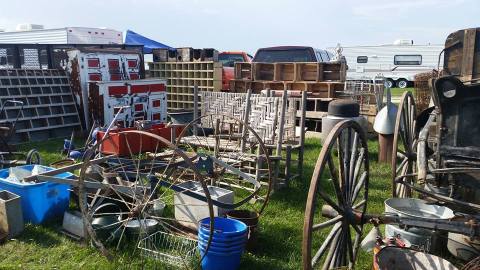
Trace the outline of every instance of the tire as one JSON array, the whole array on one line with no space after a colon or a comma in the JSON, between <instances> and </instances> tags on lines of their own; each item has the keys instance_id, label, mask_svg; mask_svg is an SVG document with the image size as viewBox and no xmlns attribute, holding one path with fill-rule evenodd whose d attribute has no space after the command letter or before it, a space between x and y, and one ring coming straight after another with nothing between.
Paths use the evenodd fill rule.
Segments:
<instances>
[{"instance_id":1,"label":"tire","mask_svg":"<svg viewBox=\"0 0 480 270\"><path fill-rule=\"evenodd\" d=\"M386 85L388 88L392 88L396 85L395 84L394 80L390 79L387 79L386 81Z\"/></svg>"},{"instance_id":2,"label":"tire","mask_svg":"<svg viewBox=\"0 0 480 270\"><path fill-rule=\"evenodd\" d=\"M408 87L408 81L404 79L399 79L396 84L397 84L397 87L403 89Z\"/></svg>"}]
</instances>

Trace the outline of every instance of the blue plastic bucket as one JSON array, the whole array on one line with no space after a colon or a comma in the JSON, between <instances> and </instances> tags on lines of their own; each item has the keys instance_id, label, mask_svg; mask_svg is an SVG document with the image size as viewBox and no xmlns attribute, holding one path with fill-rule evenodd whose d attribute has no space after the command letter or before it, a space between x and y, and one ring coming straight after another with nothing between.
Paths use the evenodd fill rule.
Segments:
<instances>
[{"instance_id":1,"label":"blue plastic bucket","mask_svg":"<svg viewBox=\"0 0 480 270\"><path fill-rule=\"evenodd\" d=\"M235 237L246 234L248 228L246 224L240 221L234 219L215 217L214 220L214 231L213 236L217 238L230 238ZM203 232L207 235L211 234L210 233L210 217L200 220L200 227L199 231Z\"/></svg>"},{"instance_id":2,"label":"blue plastic bucket","mask_svg":"<svg viewBox=\"0 0 480 270\"><path fill-rule=\"evenodd\" d=\"M201 264L203 270L234 270L238 269L243 251L244 250L235 251L233 252L221 253L209 250L204 257L205 249L199 246L200 253L203 258Z\"/></svg>"},{"instance_id":3,"label":"blue plastic bucket","mask_svg":"<svg viewBox=\"0 0 480 270\"><path fill-rule=\"evenodd\" d=\"M212 243L214 243L219 246L224 246L233 245L234 243L245 242L247 241L247 234L243 235L241 235L236 237L228 238L222 238L216 237L214 234L212 237ZM199 231L198 236L199 241L201 241L208 242L209 238L209 233L204 233L206 232Z\"/></svg>"},{"instance_id":4,"label":"blue plastic bucket","mask_svg":"<svg viewBox=\"0 0 480 270\"><path fill-rule=\"evenodd\" d=\"M228 253L240 251L244 251L245 247L245 242L240 242L242 243L236 243L235 245L225 246L226 247L215 246L214 243L211 243L208 250L211 251L221 253ZM198 243L198 247L201 248L206 249L207 247L207 242L203 242L199 241Z\"/></svg>"},{"instance_id":5,"label":"blue plastic bucket","mask_svg":"<svg viewBox=\"0 0 480 270\"><path fill-rule=\"evenodd\" d=\"M69 185L65 184L60 184L48 182L34 183L29 183L13 182L5 179L9 177L9 169L2 169L0 172L0 189L7 190L21 197L21 201L24 221L27 223L39 224L51 218L62 217L69 204L70 196ZM58 178L69 179L74 177L74 175L70 173L66 172L55 176ZM35 166L39 166L41 165L25 165L20 167L32 171ZM48 171L53 170L51 167L41 166Z\"/></svg>"}]
</instances>

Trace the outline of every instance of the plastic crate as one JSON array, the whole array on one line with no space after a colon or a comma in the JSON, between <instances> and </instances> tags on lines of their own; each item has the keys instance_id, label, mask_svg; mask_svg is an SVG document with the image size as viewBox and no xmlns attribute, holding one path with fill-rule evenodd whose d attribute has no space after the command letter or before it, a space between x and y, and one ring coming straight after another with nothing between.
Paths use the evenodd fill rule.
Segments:
<instances>
[{"instance_id":1,"label":"plastic crate","mask_svg":"<svg viewBox=\"0 0 480 270\"><path fill-rule=\"evenodd\" d=\"M9 169L2 169L0 172L0 189L9 191L21 197L21 201L24 221L27 223L39 224L49 219L53 218L62 217L69 204L70 196L70 185L49 182L33 183L29 183L13 182L5 179L10 175ZM40 166L44 168L48 171L53 170L53 168L39 165L26 165L17 167L32 171L35 166ZM56 178L70 179L75 177L73 174L66 172L55 176Z\"/></svg>"}]
</instances>

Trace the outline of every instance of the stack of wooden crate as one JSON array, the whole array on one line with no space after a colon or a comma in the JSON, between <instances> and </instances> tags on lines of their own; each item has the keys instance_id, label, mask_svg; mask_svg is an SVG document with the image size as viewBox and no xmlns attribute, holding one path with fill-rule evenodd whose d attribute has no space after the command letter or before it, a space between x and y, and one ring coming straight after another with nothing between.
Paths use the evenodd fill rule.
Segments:
<instances>
[{"instance_id":1,"label":"stack of wooden crate","mask_svg":"<svg viewBox=\"0 0 480 270\"><path fill-rule=\"evenodd\" d=\"M169 111L185 109L193 109L194 98L193 91L194 86L197 85L200 91L220 91L222 86L222 65L218 60L217 53L211 49L205 49L199 52L191 48L179 48L173 53L166 53L163 58L159 56L155 58L156 62L149 62L149 73L151 78L159 78L167 80L167 94L168 100L167 107ZM200 57L195 57L197 53Z\"/></svg>"},{"instance_id":2,"label":"stack of wooden crate","mask_svg":"<svg viewBox=\"0 0 480 270\"><path fill-rule=\"evenodd\" d=\"M345 73L346 68L345 63L341 62L321 63L304 62L298 63L289 62L281 63L245 63L235 63L235 79L230 81L230 91L235 92L244 92L249 89L256 92L266 89L282 91L284 90L303 91L307 91L310 97L325 98L335 98L335 91L340 91L344 89Z\"/></svg>"}]
</instances>

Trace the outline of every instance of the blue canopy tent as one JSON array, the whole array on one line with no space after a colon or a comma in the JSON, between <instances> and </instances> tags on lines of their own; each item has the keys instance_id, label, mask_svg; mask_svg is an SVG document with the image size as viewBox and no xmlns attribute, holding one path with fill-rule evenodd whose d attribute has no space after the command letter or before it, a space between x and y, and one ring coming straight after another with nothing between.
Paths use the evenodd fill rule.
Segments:
<instances>
[{"instance_id":1,"label":"blue canopy tent","mask_svg":"<svg viewBox=\"0 0 480 270\"><path fill-rule=\"evenodd\" d=\"M151 54L152 53L152 49L162 48L173 49L173 48L169 46L156 41L143 36L130 30L127 30L125 35L125 39L124 43L128 45L144 45L143 53L147 54Z\"/></svg>"}]
</instances>

